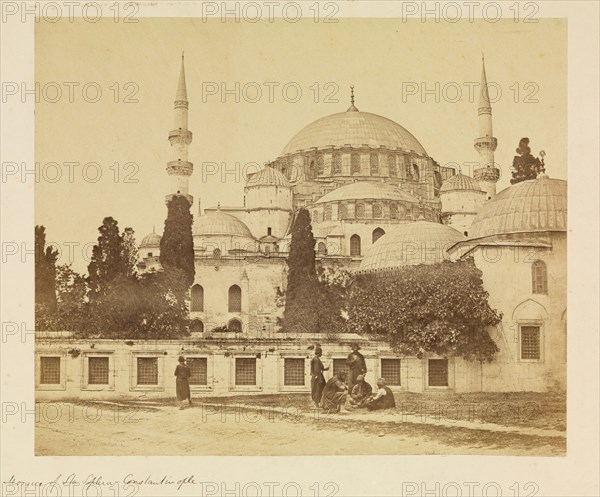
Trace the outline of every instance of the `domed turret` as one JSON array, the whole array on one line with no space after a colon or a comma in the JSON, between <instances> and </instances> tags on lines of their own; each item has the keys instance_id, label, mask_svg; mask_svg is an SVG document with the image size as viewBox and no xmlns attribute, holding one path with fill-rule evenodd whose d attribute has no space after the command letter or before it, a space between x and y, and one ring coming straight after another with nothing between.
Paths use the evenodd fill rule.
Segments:
<instances>
[{"instance_id":1,"label":"domed turret","mask_svg":"<svg viewBox=\"0 0 600 497\"><path fill-rule=\"evenodd\" d=\"M244 223L234 216L219 210L207 212L203 215L196 218L193 227L194 247L204 255L219 257L227 255L231 251L247 251L252 252L256 251L256 242L249 228Z\"/></svg>"},{"instance_id":2,"label":"domed turret","mask_svg":"<svg viewBox=\"0 0 600 497\"><path fill-rule=\"evenodd\" d=\"M162 237L153 231L153 232L145 236L142 240L141 245L140 243L140 248L159 248L160 246L161 239Z\"/></svg>"},{"instance_id":3,"label":"domed turret","mask_svg":"<svg viewBox=\"0 0 600 497\"><path fill-rule=\"evenodd\" d=\"M468 237L473 220L481 208L486 198L486 193L474 179L459 172L459 173L445 180L440 189L441 215L442 222L454 228Z\"/></svg>"}]
</instances>

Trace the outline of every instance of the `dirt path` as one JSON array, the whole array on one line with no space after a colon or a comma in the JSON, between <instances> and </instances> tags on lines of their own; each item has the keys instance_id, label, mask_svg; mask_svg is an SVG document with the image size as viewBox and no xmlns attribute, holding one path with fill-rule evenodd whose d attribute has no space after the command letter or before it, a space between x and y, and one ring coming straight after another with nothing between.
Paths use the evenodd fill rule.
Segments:
<instances>
[{"instance_id":1,"label":"dirt path","mask_svg":"<svg viewBox=\"0 0 600 497\"><path fill-rule=\"evenodd\" d=\"M40 413L36 427L36 455L379 455L402 454L470 454L511 455L558 455L565 452L561 439L537 437L532 439L522 435L430 426L417 429L413 426L360 423L345 418L308 419L276 412L261 412L202 406L179 410L174 407L135 408L118 406L69 404L63 402L60 416L56 416L56 409L44 413L44 406L38 406Z\"/></svg>"}]
</instances>

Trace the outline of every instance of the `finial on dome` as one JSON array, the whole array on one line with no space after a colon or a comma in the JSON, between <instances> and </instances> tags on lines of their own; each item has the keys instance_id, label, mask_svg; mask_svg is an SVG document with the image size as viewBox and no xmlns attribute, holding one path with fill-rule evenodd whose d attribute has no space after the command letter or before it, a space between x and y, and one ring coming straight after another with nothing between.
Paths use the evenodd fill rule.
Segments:
<instances>
[{"instance_id":1,"label":"finial on dome","mask_svg":"<svg viewBox=\"0 0 600 497\"><path fill-rule=\"evenodd\" d=\"M220 211L221 206L219 201L217 205L217 210Z\"/></svg>"},{"instance_id":2,"label":"finial on dome","mask_svg":"<svg viewBox=\"0 0 600 497\"><path fill-rule=\"evenodd\" d=\"M539 153L542 159L541 160L541 168L539 172L536 177L536 179L539 179L548 178L548 176L545 172L545 165L544 158L546 154L547 153L543 150L542 149Z\"/></svg>"},{"instance_id":3,"label":"finial on dome","mask_svg":"<svg viewBox=\"0 0 600 497\"><path fill-rule=\"evenodd\" d=\"M184 59L184 51L182 51L182 62Z\"/></svg>"},{"instance_id":4,"label":"finial on dome","mask_svg":"<svg viewBox=\"0 0 600 497\"><path fill-rule=\"evenodd\" d=\"M354 102L355 104L354 89L354 85L352 85L350 86L351 94L351 105L347 110L347 112L358 112L359 110L355 107Z\"/></svg>"},{"instance_id":5,"label":"finial on dome","mask_svg":"<svg viewBox=\"0 0 600 497\"><path fill-rule=\"evenodd\" d=\"M155 225L153 225L153 234L157 233L155 231Z\"/></svg>"}]
</instances>

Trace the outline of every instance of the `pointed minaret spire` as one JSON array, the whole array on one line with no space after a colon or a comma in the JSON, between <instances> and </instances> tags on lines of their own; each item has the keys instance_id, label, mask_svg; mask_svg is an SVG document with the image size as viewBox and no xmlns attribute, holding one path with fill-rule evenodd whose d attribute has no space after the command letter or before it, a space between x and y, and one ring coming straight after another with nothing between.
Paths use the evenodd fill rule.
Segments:
<instances>
[{"instance_id":1,"label":"pointed minaret spire","mask_svg":"<svg viewBox=\"0 0 600 497\"><path fill-rule=\"evenodd\" d=\"M352 85L350 86L351 92L351 105L347 110L347 112L358 112L359 110L355 107L354 102L355 104L354 91L354 85Z\"/></svg>"},{"instance_id":2,"label":"pointed minaret spire","mask_svg":"<svg viewBox=\"0 0 600 497\"><path fill-rule=\"evenodd\" d=\"M174 195L184 195L191 205L193 201L193 197L188 193L189 179L193 171L193 164L188 161L188 148L192 140L192 134L188 129L188 111L189 103L187 99L187 95L184 62L184 55L182 51L182 57L176 95L174 105L174 128L169 134L169 139L172 149L172 159L167 165L167 173L172 178L171 193L166 196L166 203L170 202Z\"/></svg>"},{"instance_id":3,"label":"pointed minaret spire","mask_svg":"<svg viewBox=\"0 0 600 497\"><path fill-rule=\"evenodd\" d=\"M488 200L495 196L496 192L496 184L499 178L499 169L495 166L494 153L497 147L497 139L493 136L492 117L492 110L489 95L484 56L482 55L482 69L480 87L480 94L478 108L479 132L479 137L475 139L474 146L480 157L480 163L479 168L475 169L473 176L475 180L479 182L481 187L486 193Z\"/></svg>"}]
</instances>

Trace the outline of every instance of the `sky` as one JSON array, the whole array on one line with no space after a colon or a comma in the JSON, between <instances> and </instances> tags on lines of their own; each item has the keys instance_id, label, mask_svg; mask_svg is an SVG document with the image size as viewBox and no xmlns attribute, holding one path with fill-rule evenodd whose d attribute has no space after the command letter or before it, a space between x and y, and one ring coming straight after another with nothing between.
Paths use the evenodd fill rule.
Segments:
<instances>
[{"instance_id":1,"label":"sky","mask_svg":"<svg viewBox=\"0 0 600 497\"><path fill-rule=\"evenodd\" d=\"M489 22L426 23L388 19L340 19L338 23L284 22L235 23L189 18L141 18L136 24L71 22L41 23L35 27L35 69L41 97L35 108L35 151L39 174L35 192L36 224L45 224L49 241L62 247L61 262L73 262L75 269L85 272L98 227L106 215L117 219L121 228L133 227L138 242L155 228L161 234L167 210L163 198L170 191L165 166L173 157L167 137L173 125L173 108L182 51L185 55L190 127L193 137L188 158L196 167L189 183L196 213L200 198L202 207L243 204L243 171L276 158L287 143L301 128L321 117L348 109L350 84L355 86L357 108L395 120L417 137L430 156L443 166L463 165L463 173L471 174L468 163L479 159L472 142L478 135L477 100L483 52L492 100L494 134L499 141L495 157L502 174L497 191L509 186L510 166L520 138L528 136L534 156L544 149L548 176L567 179L567 22L550 18L531 25L509 21ZM209 163L219 163L217 174L206 174L215 169ZM238 172L223 176L223 170Z\"/></svg>"}]
</instances>

